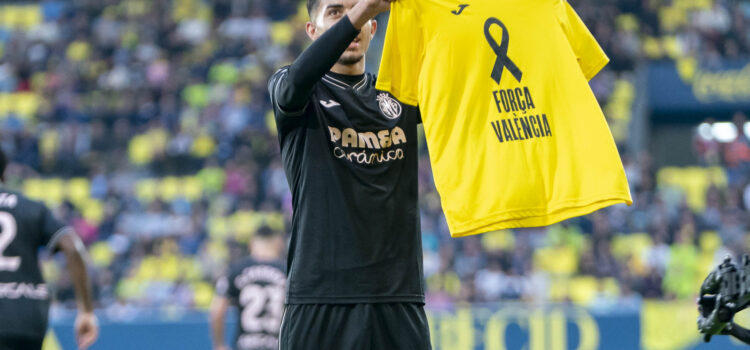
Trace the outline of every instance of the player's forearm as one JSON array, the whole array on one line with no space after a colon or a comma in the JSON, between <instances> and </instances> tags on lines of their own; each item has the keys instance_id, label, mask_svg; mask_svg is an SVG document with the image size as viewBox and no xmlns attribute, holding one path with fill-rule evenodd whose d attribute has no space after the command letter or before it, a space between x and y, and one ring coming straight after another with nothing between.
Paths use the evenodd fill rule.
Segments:
<instances>
[{"instance_id":1,"label":"player's forearm","mask_svg":"<svg viewBox=\"0 0 750 350\"><path fill-rule=\"evenodd\" d=\"M58 244L66 257L68 270L71 276L79 309L84 312L93 312L93 303L89 278L86 263L84 257L86 253L85 248L79 238L73 234L68 234L61 238Z\"/></svg>"},{"instance_id":2,"label":"player's forearm","mask_svg":"<svg viewBox=\"0 0 750 350\"><path fill-rule=\"evenodd\" d=\"M68 257L68 268L72 278L79 310L86 312L93 312L93 302L90 283L85 262L81 253L82 252L78 252Z\"/></svg>"},{"instance_id":3,"label":"player's forearm","mask_svg":"<svg viewBox=\"0 0 750 350\"><path fill-rule=\"evenodd\" d=\"M224 323L225 311L221 304L216 301L214 301L211 307L210 316L210 322L212 341L214 349L219 348L224 345L224 333L225 335Z\"/></svg>"},{"instance_id":4,"label":"player's forearm","mask_svg":"<svg viewBox=\"0 0 750 350\"><path fill-rule=\"evenodd\" d=\"M286 78L279 81L276 96L278 105L287 110L293 110L303 108L309 97L315 84L330 70L357 35L359 31L353 26L349 18L345 16L337 23L311 44L295 61L290 67Z\"/></svg>"},{"instance_id":5,"label":"player's forearm","mask_svg":"<svg viewBox=\"0 0 750 350\"><path fill-rule=\"evenodd\" d=\"M223 320L216 320L212 319L211 321L212 337L212 341L214 349L219 348L224 345L223 334L224 336L224 324Z\"/></svg>"}]
</instances>

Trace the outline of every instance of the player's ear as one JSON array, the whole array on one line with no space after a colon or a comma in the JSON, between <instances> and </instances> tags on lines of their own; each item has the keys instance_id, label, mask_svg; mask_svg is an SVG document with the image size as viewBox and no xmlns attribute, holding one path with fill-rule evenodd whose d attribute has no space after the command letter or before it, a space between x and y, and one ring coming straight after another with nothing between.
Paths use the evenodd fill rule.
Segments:
<instances>
[{"instance_id":1,"label":"player's ear","mask_svg":"<svg viewBox=\"0 0 750 350\"><path fill-rule=\"evenodd\" d=\"M371 22L371 40L374 36L377 30L377 21L374 19L372 19Z\"/></svg>"},{"instance_id":2,"label":"player's ear","mask_svg":"<svg viewBox=\"0 0 750 350\"><path fill-rule=\"evenodd\" d=\"M311 22L307 22L306 25L306 32L308 36L311 40L315 40L315 34L317 30L316 25Z\"/></svg>"}]
</instances>

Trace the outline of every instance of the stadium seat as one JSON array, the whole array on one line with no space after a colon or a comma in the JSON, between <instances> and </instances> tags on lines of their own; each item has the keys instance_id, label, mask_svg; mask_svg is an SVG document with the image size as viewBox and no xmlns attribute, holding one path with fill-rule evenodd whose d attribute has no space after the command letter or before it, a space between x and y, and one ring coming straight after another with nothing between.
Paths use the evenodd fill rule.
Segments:
<instances>
[{"instance_id":1,"label":"stadium seat","mask_svg":"<svg viewBox=\"0 0 750 350\"><path fill-rule=\"evenodd\" d=\"M285 46L290 44L294 36L294 29L290 23L286 22L274 22L271 26L271 39L273 44L276 45Z\"/></svg>"},{"instance_id":2,"label":"stadium seat","mask_svg":"<svg viewBox=\"0 0 750 350\"><path fill-rule=\"evenodd\" d=\"M66 192L66 197L75 205L80 205L89 200L91 196L90 195L90 181L86 178L74 178L67 181Z\"/></svg>"},{"instance_id":3,"label":"stadium seat","mask_svg":"<svg viewBox=\"0 0 750 350\"><path fill-rule=\"evenodd\" d=\"M196 176L205 192L210 195L218 193L223 189L226 178L226 174L223 169L215 166L207 166L200 170Z\"/></svg>"},{"instance_id":4,"label":"stadium seat","mask_svg":"<svg viewBox=\"0 0 750 350\"><path fill-rule=\"evenodd\" d=\"M228 238L234 227L226 217L220 216L212 216L208 218L207 228L209 235L212 239L224 239Z\"/></svg>"},{"instance_id":5,"label":"stadium seat","mask_svg":"<svg viewBox=\"0 0 750 350\"><path fill-rule=\"evenodd\" d=\"M109 266L113 260L114 256L114 253L106 242L101 241L93 244L89 247L89 252L92 262L96 267L101 268L105 268Z\"/></svg>"},{"instance_id":6,"label":"stadium seat","mask_svg":"<svg viewBox=\"0 0 750 350\"><path fill-rule=\"evenodd\" d=\"M570 281L568 277L551 276L549 284L547 290L550 302L564 302L570 299Z\"/></svg>"},{"instance_id":7,"label":"stadium seat","mask_svg":"<svg viewBox=\"0 0 750 350\"><path fill-rule=\"evenodd\" d=\"M194 294L194 303L196 308L202 309L206 309L209 307L214 294L213 285L202 281L192 283Z\"/></svg>"},{"instance_id":8,"label":"stadium seat","mask_svg":"<svg viewBox=\"0 0 750 350\"><path fill-rule=\"evenodd\" d=\"M145 165L151 162L153 155L152 151L151 146L148 139L145 135L140 135L132 138L130 142L128 152L131 163L135 165Z\"/></svg>"},{"instance_id":9,"label":"stadium seat","mask_svg":"<svg viewBox=\"0 0 750 350\"><path fill-rule=\"evenodd\" d=\"M206 158L214 153L215 145L214 139L209 135L205 133L200 133L195 139L192 146L191 150L191 154L199 158Z\"/></svg>"},{"instance_id":10,"label":"stadium seat","mask_svg":"<svg viewBox=\"0 0 750 350\"><path fill-rule=\"evenodd\" d=\"M161 180L158 186L159 190L159 195L160 199L166 202L170 202L181 196L181 181L176 177L169 176L162 179Z\"/></svg>"},{"instance_id":11,"label":"stadium seat","mask_svg":"<svg viewBox=\"0 0 750 350\"><path fill-rule=\"evenodd\" d=\"M239 242L244 243L248 243L253 234L262 224L262 217L257 212L246 210L239 210L233 214L230 219L233 228L233 232L235 232L235 239Z\"/></svg>"},{"instance_id":12,"label":"stadium seat","mask_svg":"<svg viewBox=\"0 0 750 350\"><path fill-rule=\"evenodd\" d=\"M507 251L512 250L515 244L515 238L511 230L503 230L482 234L481 241L483 247L486 251L491 252Z\"/></svg>"},{"instance_id":13,"label":"stadium seat","mask_svg":"<svg viewBox=\"0 0 750 350\"><path fill-rule=\"evenodd\" d=\"M158 181L155 179L142 179L136 183L135 190L136 197L141 201L145 203L149 203L156 199L158 191Z\"/></svg>"},{"instance_id":14,"label":"stadium seat","mask_svg":"<svg viewBox=\"0 0 750 350\"><path fill-rule=\"evenodd\" d=\"M81 212L83 217L89 222L96 225L100 224L104 218L104 208L103 203L98 200L94 199L87 199L82 202L78 208Z\"/></svg>"},{"instance_id":15,"label":"stadium seat","mask_svg":"<svg viewBox=\"0 0 750 350\"><path fill-rule=\"evenodd\" d=\"M570 298L574 303L585 306L590 305L597 295L599 283L595 277L591 276L576 276L578 277L571 278L569 284L569 294Z\"/></svg>"},{"instance_id":16,"label":"stadium seat","mask_svg":"<svg viewBox=\"0 0 750 350\"><path fill-rule=\"evenodd\" d=\"M723 169L719 167L712 167L708 168L694 167L679 168L673 167L665 167L657 172L657 181L660 186L676 186L686 193L687 197L687 201L691 208L697 211L702 211L705 207L705 193L709 186L714 185L720 188L726 188L728 181L726 175Z\"/></svg>"},{"instance_id":17,"label":"stadium seat","mask_svg":"<svg viewBox=\"0 0 750 350\"><path fill-rule=\"evenodd\" d=\"M46 203L51 206L56 206L62 203L66 199L65 186L65 181L59 178L51 178L41 182L44 189L43 198Z\"/></svg>"},{"instance_id":18,"label":"stadium seat","mask_svg":"<svg viewBox=\"0 0 750 350\"><path fill-rule=\"evenodd\" d=\"M713 231L705 231L700 234L699 241L699 246L701 249L702 253L713 254L718 248L722 246L722 241L720 237L717 232Z\"/></svg>"},{"instance_id":19,"label":"stadium seat","mask_svg":"<svg viewBox=\"0 0 750 350\"><path fill-rule=\"evenodd\" d=\"M629 256L639 256L653 245L653 242L651 236L645 233L633 233L624 235L622 234L614 236L612 240L612 252L615 258L623 260Z\"/></svg>"},{"instance_id":20,"label":"stadium seat","mask_svg":"<svg viewBox=\"0 0 750 350\"><path fill-rule=\"evenodd\" d=\"M23 184L23 192L29 197L36 200L41 200L44 196L45 193L44 180L39 178L32 178L30 179L26 179Z\"/></svg>"},{"instance_id":21,"label":"stadium seat","mask_svg":"<svg viewBox=\"0 0 750 350\"><path fill-rule=\"evenodd\" d=\"M202 183L197 176L186 176L181 179L181 185L180 190L181 196L190 202L194 202L202 198L204 190Z\"/></svg>"},{"instance_id":22,"label":"stadium seat","mask_svg":"<svg viewBox=\"0 0 750 350\"><path fill-rule=\"evenodd\" d=\"M18 115L21 119L28 120L32 120L37 111L39 107L40 102L40 98L34 93L16 93L11 96L10 112Z\"/></svg>"},{"instance_id":23,"label":"stadium seat","mask_svg":"<svg viewBox=\"0 0 750 350\"><path fill-rule=\"evenodd\" d=\"M541 270L556 275L568 276L573 274L577 271L578 265L578 256L576 252L573 248L566 246L561 246L559 247L550 247L538 249L534 252L534 265Z\"/></svg>"},{"instance_id":24,"label":"stadium seat","mask_svg":"<svg viewBox=\"0 0 750 350\"><path fill-rule=\"evenodd\" d=\"M4 5L0 6L0 27L15 30L29 30L42 22L42 13L41 8L37 5L25 5Z\"/></svg>"}]
</instances>

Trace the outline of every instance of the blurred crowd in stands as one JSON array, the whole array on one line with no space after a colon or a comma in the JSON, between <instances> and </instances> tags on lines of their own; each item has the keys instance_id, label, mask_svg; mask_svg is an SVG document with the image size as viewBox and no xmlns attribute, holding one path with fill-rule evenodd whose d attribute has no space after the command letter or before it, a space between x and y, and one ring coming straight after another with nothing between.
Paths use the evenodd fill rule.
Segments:
<instances>
[{"instance_id":1,"label":"blurred crowd in stands","mask_svg":"<svg viewBox=\"0 0 750 350\"><path fill-rule=\"evenodd\" d=\"M207 308L215 280L229 262L246 253L246 243L261 225L288 234L291 205L266 89L266 81L276 68L291 62L309 42L303 30L308 15L298 0L87 0L51 1L0 4L0 89L0 146L12 156L8 184L50 204L59 216L74 226L91 251L98 304L113 314L128 318L136 307ZM420 195L428 305L433 308L452 307L458 303L508 300L573 302L602 309L617 304L637 307L643 298L691 298L708 269L724 254L746 252L750 202L750 135L739 134L733 143L696 143L698 158L711 160L692 168L658 168L647 153L633 154L624 149L634 88L634 72L643 61L692 57L708 63L721 59L750 58L750 2L723 0L569 0L612 59L610 65L591 82L620 146L635 202L631 207L620 205L546 228L510 230L459 239L450 239L424 151L420 164ZM59 265L48 262L43 266L61 304L73 304L72 286ZM372 72L377 66L377 51L368 64Z\"/></svg>"}]
</instances>

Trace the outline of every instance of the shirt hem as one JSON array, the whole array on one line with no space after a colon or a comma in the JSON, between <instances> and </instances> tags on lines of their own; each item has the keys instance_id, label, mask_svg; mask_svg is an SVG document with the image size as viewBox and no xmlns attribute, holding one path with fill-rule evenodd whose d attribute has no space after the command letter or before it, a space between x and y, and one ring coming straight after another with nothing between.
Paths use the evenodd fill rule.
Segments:
<instances>
[{"instance_id":1,"label":"shirt hem","mask_svg":"<svg viewBox=\"0 0 750 350\"><path fill-rule=\"evenodd\" d=\"M612 205L621 203L632 204L630 193L618 192L600 196L591 199L579 199L566 201L552 208L533 208L508 211L488 216L457 227L450 225L451 237L460 237L479 234L498 230L525 227L537 227L550 225L571 218L581 216Z\"/></svg>"},{"instance_id":2,"label":"shirt hem","mask_svg":"<svg viewBox=\"0 0 750 350\"><path fill-rule=\"evenodd\" d=\"M46 335L46 333L36 333L22 332L4 331L0 331L0 338L5 337L18 337L34 339L43 339Z\"/></svg>"},{"instance_id":3,"label":"shirt hem","mask_svg":"<svg viewBox=\"0 0 750 350\"><path fill-rule=\"evenodd\" d=\"M388 303L392 303L396 302L401 303L425 303L425 297L422 295L403 295L401 296L389 296L385 297L367 296L335 296L299 297L291 297L287 296L285 304L365 304Z\"/></svg>"},{"instance_id":4,"label":"shirt hem","mask_svg":"<svg viewBox=\"0 0 750 350\"><path fill-rule=\"evenodd\" d=\"M586 76L587 81L589 81L594 77L610 62L609 58L605 58L590 67L589 69L584 72L585 78Z\"/></svg>"}]
</instances>

